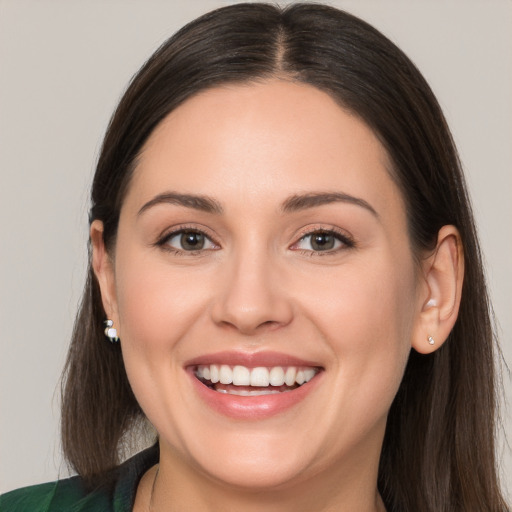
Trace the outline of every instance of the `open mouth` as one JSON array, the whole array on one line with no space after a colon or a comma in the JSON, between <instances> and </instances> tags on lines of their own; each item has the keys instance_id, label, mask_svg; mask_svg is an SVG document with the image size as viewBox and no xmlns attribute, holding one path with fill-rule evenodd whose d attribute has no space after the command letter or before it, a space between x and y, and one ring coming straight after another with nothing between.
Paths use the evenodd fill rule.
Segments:
<instances>
[{"instance_id":1,"label":"open mouth","mask_svg":"<svg viewBox=\"0 0 512 512\"><path fill-rule=\"evenodd\" d=\"M299 367L293 366L257 367L251 368L239 365L232 366L225 364L212 364L208 365L198 365L194 371L196 378L209 388L220 393L242 396L258 396L283 393L295 390L313 379L321 369L317 367Z\"/></svg>"}]
</instances>

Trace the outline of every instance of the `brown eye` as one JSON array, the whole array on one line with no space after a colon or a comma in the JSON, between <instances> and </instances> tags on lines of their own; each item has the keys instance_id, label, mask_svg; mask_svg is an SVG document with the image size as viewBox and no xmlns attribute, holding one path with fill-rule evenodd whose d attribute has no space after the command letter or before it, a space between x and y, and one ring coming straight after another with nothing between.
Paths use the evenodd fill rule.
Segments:
<instances>
[{"instance_id":1,"label":"brown eye","mask_svg":"<svg viewBox=\"0 0 512 512\"><path fill-rule=\"evenodd\" d=\"M319 232L317 233L313 233L310 237L310 243L313 250L318 251L332 250L335 246L336 239L333 234L325 232Z\"/></svg>"},{"instance_id":2,"label":"brown eye","mask_svg":"<svg viewBox=\"0 0 512 512\"><path fill-rule=\"evenodd\" d=\"M184 230L180 230L170 234L158 244L164 246L169 246L178 251L189 252L215 249L217 246L205 234L197 230L188 229Z\"/></svg>"},{"instance_id":3,"label":"brown eye","mask_svg":"<svg viewBox=\"0 0 512 512\"><path fill-rule=\"evenodd\" d=\"M308 251L312 253L329 252L336 252L341 249L346 248L353 247L354 243L351 238L334 231L324 230L316 230L305 235L291 248L297 250Z\"/></svg>"},{"instance_id":4,"label":"brown eye","mask_svg":"<svg viewBox=\"0 0 512 512\"><path fill-rule=\"evenodd\" d=\"M200 250L204 248L205 242L205 237L202 233L191 231L186 231L181 233L180 240L182 250L189 250L187 251L196 250Z\"/></svg>"}]
</instances>

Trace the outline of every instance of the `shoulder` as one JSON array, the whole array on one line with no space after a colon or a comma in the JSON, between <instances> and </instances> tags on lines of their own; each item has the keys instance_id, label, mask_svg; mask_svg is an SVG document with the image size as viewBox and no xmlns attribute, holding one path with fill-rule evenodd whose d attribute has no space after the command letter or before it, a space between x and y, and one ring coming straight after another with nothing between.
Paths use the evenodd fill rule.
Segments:
<instances>
[{"instance_id":1,"label":"shoulder","mask_svg":"<svg viewBox=\"0 0 512 512\"><path fill-rule=\"evenodd\" d=\"M0 511L3 512L31 510L35 512L48 510L48 505L56 489L57 482L42 484L19 489L0 495Z\"/></svg>"},{"instance_id":2,"label":"shoulder","mask_svg":"<svg viewBox=\"0 0 512 512\"><path fill-rule=\"evenodd\" d=\"M81 478L77 476L48 483L26 487L12 491L0 496L0 512L88 512L92 511L111 512L126 512L132 509L139 481L147 470L159 461L159 448L156 444L151 447L139 453L125 462L107 475L104 484L94 490L88 489Z\"/></svg>"},{"instance_id":3,"label":"shoulder","mask_svg":"<svg viewBox=\"0 0 512 512\"><path fill-rule=\"evenodd\" d=\"M87 510L99 510L106 511L110 510L109 498L107 493L99 491L88 493L80 477L72 477L64 480L26 487L9 492L0 496L0 512L81 512Z\"/></svg>"}]
</instances>

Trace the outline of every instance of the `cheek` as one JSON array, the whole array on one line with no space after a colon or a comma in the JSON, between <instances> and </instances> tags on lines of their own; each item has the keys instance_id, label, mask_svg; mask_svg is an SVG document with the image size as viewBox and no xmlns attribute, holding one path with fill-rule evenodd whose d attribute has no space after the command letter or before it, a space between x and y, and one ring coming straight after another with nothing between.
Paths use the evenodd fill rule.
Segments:
<instances>
[{"instance_id":1,"label":"cheek","mask_svg":"<svg viewBox=\"0 0 512 512\"><path fill-rule=\"evenodd\" d=\"M197 323L206 306L204 287L196 285L199 281L204 283L204 276L194 274L186 269L182 271L170 270L165 262L165 257L160 261L152 254L146 255L140 251L125 251L119 253L123 255L116 263L116 289L120 329L119 334L123 344L123 348L148 359L150 355L161 354L171 349L175 350L179 340L185 338L190 326Z\"/></svg>"},{"instance_id":2,"label":"cheek","mask_svg":"<svg viewBox=\"0 0 512 512\"><path fill-rule=\"evenodd\" d=\"M330 405L330 423L335 427L331 430L336 433L330 440L331 450L344 450L343 439L352 439L355 446L362 438L375 439L370 432L384 432L387 416L400 384L411 347L410 340L413 323L414 283L412 268L409 272L410 279L402 279L408 270L404 268L394 270L388 266L385 274L382 269L369 270L346 277L344 289L337 292L338 303L324 312L323 334L330 340L333 353L333 392ZM335 301L333 297L323 303L332 305Z\"/></svg>"},{"instance_id":3,"label":"cheek","mask_svg":"<svg viewBox=\"0 0 512 512\"><path fill-rule=\"evenodd\" d=\"M341 346L351 337L358 337L364 346L378 342L385 344L398 342L401 335L410 327L414 315L416 290L413 264L407 259L402 259L402 264L390 262L391 256L380 261L376 258L366 264L364 260L356 265L339 268L322 276L322 282L317 282L306 288L317 291L310 302L311 308L315 310L315 315L328 329L332 328L338 331Z\"/></svg>"},{"instance_id":4,"label":"cheek","mask_svg":"<svg viewBox=\"0 0 512 512\"><path fill-rule=\"evenodd\" d=\"M340 275L325 282L322 288L325 293L313 303L310 310L316 324L330 345L333 364L337 371L337 385L356 401L365 405L377 404L380 411L382 407L379 401L389 406L399 386L411 347L411 336L414 323L416 290L415 285L415 274L412 260L405 258L401 260L401 264L395 264L396 258L385 258L379 263L378 259L373 260L372 265L353 267L347 272L340 270Z\"/></svg>"},{"instance_id":5,"label":"cheek","mask_svg":"<svg viewBox=\"0 0 512 512\"><path fill-rule=\"evenodd\" d=\"M116 261L116 287L121 344L124 363L131 387L145 414L154 425L177 425L184 410L179 397L184 396L183 381L178 377L182 374L183 350L190 341L195 327L202 325L207 295L203 286L197 286L197 282L204 281L204 276L193 275L185 269L181 271L171 271L165 261L160 261L153 255L145 255L141 250L133 251L126 247L118 253L123 255ZM175 431L171 429L167 434L174 443L179 443Z\"/></svg>"}]
</instances>

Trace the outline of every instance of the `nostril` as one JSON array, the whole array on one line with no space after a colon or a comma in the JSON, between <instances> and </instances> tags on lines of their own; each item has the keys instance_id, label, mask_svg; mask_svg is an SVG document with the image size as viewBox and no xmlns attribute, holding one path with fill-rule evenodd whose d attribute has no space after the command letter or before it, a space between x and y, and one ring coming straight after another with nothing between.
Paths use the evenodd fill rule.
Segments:
<instances>
[{"instance_id":1,"label":"nostril","mask_svg":"<svg viewBox=\"0 0 512 512\"><path fill-rule=\"evenodd\" d=\"M267 332L271 332L277 330L287 324L272 320L267 320L260 323L243 322L239 320L237 321L232 321L224 320L218 323L227 330L235 330L242 334L248 335L261 334Z\"/></svg>"},{"instance_id":2,"label":"nostril","mask_svg":"<svg viewBox=\"0 0 512 512\"><path fill-rule=\"evenodd\" d=\"M257 327L261 329L263 329L261 328L268 330L274 330L282 326L283 325L279 322L270 320L264 322Z\"/></svg>"}]
</instances>

